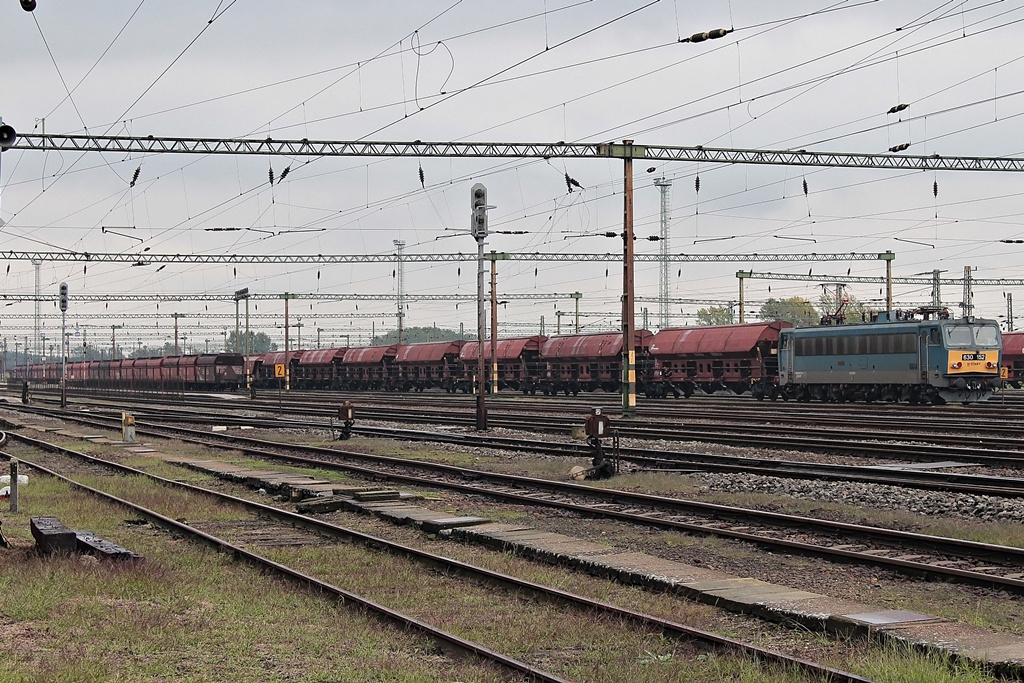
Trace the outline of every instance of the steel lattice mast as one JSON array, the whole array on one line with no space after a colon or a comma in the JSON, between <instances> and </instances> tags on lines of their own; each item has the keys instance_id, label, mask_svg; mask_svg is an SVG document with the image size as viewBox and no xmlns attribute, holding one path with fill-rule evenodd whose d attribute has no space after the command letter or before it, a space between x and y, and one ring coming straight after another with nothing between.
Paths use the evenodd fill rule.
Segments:
<instances>
[{"instance_id":1,"label":"steel lattice mast","mask_svg":"<svg viewBox=\"0 0 1024 683\"><path fill-rule=\"evenodd\" d=\"M129 263L139 266L161 263L210 264L234 264L239 263L262 264L325 264L398 263L399 257L396 253L363 255L353 254L302 254L298 255L276 254L162 254L101 253L68 251L26 251L8 250L0 252L0 259L23 261L40 260L50 262ZM754 262L817 262L883 260L889 252L848 253L757 254L672 254L667 257L671 263ZM538 262L546 261L561 262L622 262L622 253L574 253L509 252L508 260ZM441 254L402 254L400 258L403 263L418 262L476 262L476 254L460 253ZM634 260L638 262L659 263L665 258L658 254L634 254Z\"/></svg>"},{"instance_id":2,"label":"steel lattice mast","mask_svg":"<svg viewBox=\"0 0 1024 683\"><path fill-rule=\"evenodd\" d=\"M902 170L1024 171L1024 158L1008 157L973 157L929 155L864 154L791 150L765 150L624 144L601 142L563 143L375 141L353 141L195 138L140 136L46 135L29 133L20 135L11 149L84 152L197 154L206 155L273 155L293 157L421 157L554 158L623 158L626 146L631 159L729 164L754 164L822 167L849 167Z\"/></svg>"},{"instance_id":3,"label":"steel lattice mast","mask_svg":"<svg viewBox=\"0 0 1024 683\"><path fill-rule=\"evenodd\" d=\"M654 181L654 185L660 190L660 250L661 262L659 272L659 325L662 329L668 327L670 323L669 300L671 293L671 285L669 264L670 248L669 240L670 236L669 226L670 222L670 204L669 193L672 183L663 176Z\"/></svg>"}]
</instances>

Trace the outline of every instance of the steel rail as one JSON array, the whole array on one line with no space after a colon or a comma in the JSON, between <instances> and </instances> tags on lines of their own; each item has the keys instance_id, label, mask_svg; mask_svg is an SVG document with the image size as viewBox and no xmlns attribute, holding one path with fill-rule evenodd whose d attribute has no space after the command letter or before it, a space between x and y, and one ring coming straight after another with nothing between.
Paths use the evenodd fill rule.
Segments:
<instances>
[{"instance_id":1,"label":"steel rail","mask_svg":"<svg viewBox=\"0 0 1024 683\"><path fill-rule=\"evenodd\" d=\"M660 470L684 468L710 471L747 473L788 478L808 478L843 481L855 481L937 491L944 491L975 495L992 495L1015 498L1024 496L1024 478L927 471L908 469L899 470L880 465L848 465L825 463L812 463L745 456L621 447L620 452L625 460ZM560 442L544 442L491 435L455 434L360 425L353 428L354 433L368 436L502 448L572 457L589 457L592 453L582 445ZM326 423L309 421L225 416L198 416L193 412L164 410L157 417L163 420L179 419L187 422L239 424L277 428L284 426L320 429L330 428ZM307 415L312 412L332 416L334 411L323 409L279 409L275 404L274 411ZM678 438L682 432L674 429L668 436ZM410 416L405 416L405 421L423 421ZM462 424L470 425L470 418L463 418ZM654 438L665 438L665 434L655 433ZM208 404L194 403L194 405L208 408ZM530 425L537 429L536 417Z\"/></svg>"},{"instance_id":2,"label":"steel rail","mask_svg":"<svg viewBox=\"0 0 1024 683\"><path fill-rule=\"evenodd\" d=\"M123 506L162 527L205 542L217 550L229 552L259 568L267 570L332 596L343 604L350 603L402 627L416 631L463 652L475 655L534 680L555 683L570 683L565 679L555 676L473 642L466 640L399 612L235 545L224 540L127 500L81 483L38 464L19 457L20 463L63 481L73 487L95 495L109 502ZM148 477L166 485L183 487L201 493L216 493L160 477L116 463L92 457L82 453L74 454L89 461L116 469L124 473ZM249 506L258 506L263 514L279 514L285 511L218 493L222 499ZM45 450L71 452L67 449L12 433L15 439ZM9 458L14 457L0 450L0 455ZM308 526L308 519L302 524Z\"/></svg>"},{"instance_id":3,"label":"steel rail","mask_svg":"<svg viewBox=\"0 0 1024 683\"><path fill-rule=\"evenodd\" d=\"M715 646L724 647L767 662L794 666L830 681L846 681L850 683L870 683L870 679L762 647L561 590L442 556L278 508L197 486L165 478L140 470L18 434L11 434L15 439L38 448L62 453L133 476L142 476L163 485L213 497L293 525L334 536L341 536L369 547L408 557L420 563L474 576L480 579L543 596L550 600L619 617L641 626L660 630L667 636L695 639ZM20 462L116 503L125 505L155 522L177 531L198 537L220 548L308 585L329 592L346 601L378 613L395 623L415 629L461 650L495 662L513 671L525 674L538 681L561 681L565 680L475 643L465 640L371 601L323 582L309 575L240 548L206 533L119 498L78 483L45 467L19 458Z\"/></svg>"},{"instance_id":4,"label":"steel rail","mask_svg":"<svg viewBox=\"0 0 1024 683\"><path fill-rule=\"evenodd\" d=\"M398 458L277 442L225 434L211 435L180 427L150 425L136 420L140 432L162 437L171 432L180 440L216 447L231 448L262 457L298 462L315 467L331 467L373 478L383 478L421 485L431 485L473 494L484 494L529 505L541 504L591 516L604 517L643 525L726 537L759 545L843 561L852 560L858 563L876 565L914 575L938 575L976 585L995 587L1024 594L1024 580L894 558L862 553L838 547L823 546L650 516L497 489L480 488L484 483L545 490L566 495L584 495L617 505L647 505L657 509L681 511L747 521L767 520L781 526L818 529L826 533L842 533L889 543L913 544L918 548L988 559L997 558L1024 566L1024 549L887 529L729 506L511 475L420 461L411 462ZM385 471L302 456L297 453L378 463L402 469L398 471ZM411 467L451 476L451 481L425 480L406 473ZM110 426L88 418L61 415L62 419ZM274 450L288 451L286 456Z\"/></svg>"}]
</instances>

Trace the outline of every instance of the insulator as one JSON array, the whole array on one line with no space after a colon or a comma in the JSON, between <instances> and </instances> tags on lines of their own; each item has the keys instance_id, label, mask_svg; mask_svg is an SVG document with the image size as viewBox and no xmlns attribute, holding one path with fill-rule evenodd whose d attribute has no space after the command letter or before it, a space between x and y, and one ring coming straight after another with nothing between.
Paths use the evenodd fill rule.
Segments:
<instances>
[{"instance_id":1,"label":"insulator","mask_svg":"<svg viewBox=\"0 0 1024 683\"><path fill-rule=\"evenodd\" d=\"M937 180L933 182L933 196L937 198L937 195L939 190Z\"/></svg>"},{"instance_id":2,"label":"insulator","mask_svg":"<svg viewBox=\"0 0 1024 683\"><path fill-rule=\"evenodd\" d=\"M611 238L619 237L619 233L610 231L603 233L603 236Z\"/></svg>"},{"instance_id":3,"label":"insulator","mask_svg":"<svg viewBox=\"0 0 1024 683\"><path fill-rule=\"evenodd\" d=\"M461 277L461 267L459 267L458 270L458 276Z\"/></svg>"},{"instance_id":4,"label":"insulator","mask_svg":"<svg viewBox=\"0 0 1024 683\"><path fill-rule=\"evenodd\" d=\"M7 274L9 274L11 266L9 263L7 266Z\"/></svg>"},{"instance_id":5,"label":"insulator","mask_svg":"<svg viewBox=\"0 0 1024 683\"><path fill-rule=\"evenodd\" d=\"M271 166L268 171L269 182L272 186L274 183L275 178L273 170Z\"/></svg>"},{"instance_id":6,"label":"insulator","mask_svg":"<svg viewBox=\"0 0 1024 683\"><path fill-rule=\"evenodd\" d=\"M729 30L720 28L712 30L706 33L708 39L715 39L723 37L729 33Z\"/></svg>"},{"instance_id":7,"label":"insulator","mask_svg":"<svg viewBox=\"0 0 1024 683\"><path fill-rule=\"evenodd\" d=\"M897 113L906 109L910 106L904 103L901 103L895 106L894 106L888 110L887 114L892 114Z\"/></svg>"},{"instance_id":8,"label":"insulator","mask_svg":"<svg viewBox=\"0 0 1024 683\"><path fill-rule=\"evenodd\" d=\"M908 149L911 143L903 143L890 148L889 147L889 151L895 153Z\"/></svg>"},{"instance_id":9,"label":"insulator","mask_svg":"<svg viewBox=\"0 0 1024 683\"><path fill-rule=\"evenodd\" d=\"M133 176L130 182L130 187L134 187L140 175L141 169L141 165L135 169Z\"/></svg>"},{"instance_id":10,"label":"insulator","mask_svg":"<svg viewBox=\"0 0 1024 683\"><path fill-rule=\"evenodd\" d=\"M695 177L695 192L699 193L700 187L700 180L699 175Z\"/></svg>"},{"instance_id":11,"label":"insulator","mask_svg":"<svg viewBox=\"0 0 1024 683\"><path fill-rule=\"evenodd\" d=\"M234 277L237 277L237 267L234 267L233 269L234 273Z\"/></svg>"},{"instance_id":12,"label":"insulator","mask_svg":"<svg viewBox=\"0 0 1024 683\"><path fill-rule=\"evenodd\" d=\"M695 43L702 42L706 40L710 37L708 32L704 32L700 33L696 33L691 36L689 40L690 42Z\"/></svg>"},{"instance_id":13,"label":"insulator","mask_svg":"<svg viewBox=\"0 0 1024 683\"><path fill-rule=\"evenodd\" d=\"M320 280L321 275L321 271L319 270L318 269L317 275L317 279Z\"/></svg>"},{"instance_id":14,"label":"insulator","mask_svg":"<svg viewBox=\"0 0 1024 683\"><path fill-rule=\"evenodd\" d=\"M290 166L287 166L282 172L277 182L278 182L279 185L283 181L290 171Z\"/></svg>"},{"instance_id":15,"label":"insulator","mask_svg":"<svg viewBox=\"0 0 1024 683\"><path fill-rule=\"evenodd\" d=\"M85 275L87 271L87 265L84 265L83 268L83 275ZM9 271L9 265L8 267L8 273Z\"/></svg>"},{"instance_id":16,"label":"insulator","mask_svg":"<svg viewBox=\"0 0 1024 683\"><path fill-rule=\"evenodd\" d=\"M803 179L802 185L803 189L803 193L804 193L806 197L808 194L808 184L806 180L807 179Z\"/></svg>"},{"instance_id":17,"label":"insulator","mask_svg":"<svg viewBox=\"0 0 1024 683\"><path fill-rule=\"evenodd\" d=\"M425 190L425 176L424 171L421 165L420 165L418 170L419 178L421 183L421 187Z\"/></svg>"}]
</instances>

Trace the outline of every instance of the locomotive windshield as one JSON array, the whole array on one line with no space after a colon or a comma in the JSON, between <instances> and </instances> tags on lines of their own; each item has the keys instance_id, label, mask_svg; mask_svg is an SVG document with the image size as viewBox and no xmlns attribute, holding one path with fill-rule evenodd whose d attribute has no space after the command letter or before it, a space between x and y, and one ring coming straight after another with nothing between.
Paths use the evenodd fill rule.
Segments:
<instances>
[{"instance_id":1,"label":"locomotive windshield","mask_svg":"<svg viewBox=\"0 0 1024 683\"><path fill-rule=\"evenodd\" d=\"M946 342L947 346L951 348L991 347L1000 345L1000 332L996 325L984 325L952 324L944 327Z\"/></svg>"}]
</instances>

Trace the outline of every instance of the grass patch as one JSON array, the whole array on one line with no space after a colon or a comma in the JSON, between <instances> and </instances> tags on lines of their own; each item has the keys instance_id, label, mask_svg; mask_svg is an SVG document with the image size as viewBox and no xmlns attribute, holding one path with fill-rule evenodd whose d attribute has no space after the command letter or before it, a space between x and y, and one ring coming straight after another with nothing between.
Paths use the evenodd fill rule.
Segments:
<instances>
[{"instance_id":1,"label":"grass patch","mask_svg":"<svg viewBox=\"0 0 1024 683\"><path fill-rule=\"evenodd\" d=\"M4 532L16 547L2 552L0 567L0 634L8 645L0 650L0 678L6 681L148 680L203 681L328 681L493 681L501 674L490 667L445 658L426 640L400 632L368 616L322 600L304 590L266 576L219 553L179 540L151 527L125 525L126 513L48 478L38 477L22 489L20 513L4 513ZM145 556L145 561L129 564L100 562L73 556L42 557L35 553L28 527L29 516L57 515L71 528L88 528Z\"/></svg>"}]
</instances>

